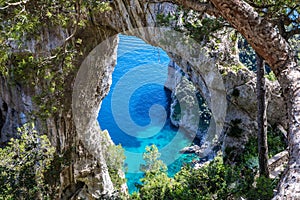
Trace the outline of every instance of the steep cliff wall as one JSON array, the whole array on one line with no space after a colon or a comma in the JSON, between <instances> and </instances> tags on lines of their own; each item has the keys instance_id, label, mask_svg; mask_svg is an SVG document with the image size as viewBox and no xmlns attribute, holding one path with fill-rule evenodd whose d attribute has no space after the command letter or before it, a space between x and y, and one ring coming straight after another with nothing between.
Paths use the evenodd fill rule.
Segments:
<instances>
[{"instance_id":1,"label":"steep cliff wall","mask_svg":"<svg viewBox=\"0 0 300 200\"><path fill-rule=\"evenodd\" d=\"M26 122L28 117L28 113L32 110L32 102L30 97L24 91L20 85L16 85L12 86L8 82L4 77L0 77L0 97L1 95L0 102L0 128L1 132L0 143L0 147L6 143L11 137L16 137L16 130L19 125Z\"/></svg>"},{"instance_id":2,"label":"steep cliff wall","mask_svg":"<svg viewBox=\"0 0 300 200\"><path fill-rule=\"evenodd\" d=\"M55 185L58 183L59 190L57 191L56 198L63 199L69 199L78 196L84 198L98 198L106 194L110 195L115 191L114 186L110 178L105 159L101 152L96 153L91 151L78 136L81 130L76 127L72 110L72 101L73 85L75 80L75 76L80 66L77 66L74 70L73 75L64 81L64 96L58 111L45 117L40 115L41 111L39 106L34 100L42 91L42 86L43 82L33 88L17 80L1 76L0 82L1 124L1 144L5 144L11 137L16 137L17 131L16 129L28 121L35 120L37 130L41 133L47 133L52 145L57 148L57 154L53 163L56 168L58 174L51 178ZM89 94L93 96L87 102L94 109L90 111L89 115L97 116L101 100L105 97L109 90L111 76L116 59L117 39L111 40L107 47L108 51L103 52L103 56L109 58L105 63L105 67L102 67L97 77L98 83ZM25 50L29 51L36 54L42 54L47 55L55 48L61 46L68 36L65 30L57 28L48 29L46 26L39 41L30 41L26 43ZM76 62L80 64L84 58L95 46L108 37L116 33L108 28L104 29L90 24L86 29L77 31L85 45L82 50L83 56L77 58ZM105 152L108 145L112 142L109 137L101 136L101 132L97 123L95 126L90 126L89 131L94 132L99 144L101 150ZM52 107L57 100L54 96L43 99L44 101L53 102Z\"/></svg>"},{"instance_id":3,"label":"steep cliff wall","mask_svg":"<svg viewBox=\"0 0 300 200\"><path fill-rule=\"evenodd\" d=\"M256 77L253 71L249 71L246 67L242 66L238 69L228 67L226 68L220 66L220 71L223 73L222 78L226 93L226 106L227 106L223 129L219 141L223 148L225 155L229 162L234 160L239 154L243 152L244 146L246 144L250 137L256 137L257 131L257 124L256 120L257 110L256 87ZM283 99L280 93L280 88L277 81L271 81L267 80L268 112L267 111L268 124L274 127L280 125L286 128L286 109L284 105ZM192 81L191 77L199 77L203 76L195 71L191 71L187 74L185 74L186 78L183 79L183 74L181 69L173 62L168 71L168 78L166 85L172 92L173 96L177 94L177 88L188 78ZM171 123L177 126L182 126L185 130L198 132L198 136L201 140L203 136L197 127L198 123L194 120L188 119L184 115L188 115L192 119L193 115L187 113L193 113L192 108L183 107L183 115L175 112L177 111L171 108L171 115L175 116ZM197 91L192 87L188 87L186 94L191 93L195 94ZM202 91L202 94L205 94L206 88L202 89L198 81L193 83ZM174 107L178 102L174 97L172 105Z\"/></svg>"},{"instance_id":4,"label":"steep cliff wall","mask_svg":"<svg viewBox=\"0 0 300 200\"><path fill-rule=\"evenodd\" d=\"M181 69L174 61L170 61L168 68L168 77L166 82L165 87L172 91L172 98L170 119L172 124L185 130L187 135L195 136L196 132L196 138L201 141L207 130L211 116L211 112L208 107L204 100L200 94L199 90L185 73Z\"/></svg>"}]
</instances>

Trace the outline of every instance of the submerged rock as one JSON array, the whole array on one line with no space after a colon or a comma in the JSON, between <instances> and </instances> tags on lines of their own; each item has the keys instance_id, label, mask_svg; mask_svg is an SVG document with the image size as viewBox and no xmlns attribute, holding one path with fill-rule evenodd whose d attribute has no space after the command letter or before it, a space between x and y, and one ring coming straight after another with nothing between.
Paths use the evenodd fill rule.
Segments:
<instances>
[{"instance_id":1,"label":"submerged rock","mask_svg":"<svg viewBox=\"0 0 300 200\"><path fill-rule=\"evenodd\" d=\"M194 145L192 146L186 147L180 150L180 153L186 153L184 154L189 153L195 153L200 150L200 147L198 145Z\"/></svg>"}]
</instances>

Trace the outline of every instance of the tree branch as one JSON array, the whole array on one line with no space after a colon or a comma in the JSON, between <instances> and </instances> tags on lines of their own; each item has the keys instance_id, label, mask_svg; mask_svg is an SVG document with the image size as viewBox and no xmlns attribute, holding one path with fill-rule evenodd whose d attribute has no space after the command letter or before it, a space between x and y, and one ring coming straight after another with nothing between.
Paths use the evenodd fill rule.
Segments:
<instances>
[{"instance_id":1,"label":"tree branch","mask_svg":"<svg viewBox=\"0 0 300 200\"><path fill-rule=\"evenodd\" d=\"M275 74L278 75L281 70L280 68L285 65L284 63L291 58L292 50L286 41L278 32L274 27L274 25L270 23L259 15L251 6L243 1L235 0L228 0L224 1L220 0L210 0L220 12L225 19L242 34L257 53L262 56L271 67Z\"/></svg>"},{"instance_id":2,"label":"tree branch","mask_svg":"<svg viewBox=\"0 0 300 200\"><path fill-rule=\"evenodd\" d=\"M288 39L297 34L300 34L300 28L295 28L297 29L292 29L292 30L287 32L286 34L286 38Z\"/></svg>"},{"instance_id":3,"label":"tree branch","mask_svg":"<svg viewBox=\"0 0 300 200\"><path fill-rule=\"evenodd\" d=\"M0 7L0 10L4 10L11 6L16 6L27 3L29 1L25 0L23 0L21 1L12 3L8 2L6 2L7 5L3 7Z\"/></svg>"},{"instance_id":4,"label":"tree branch","mask_svg":"<svg viewBox=\"0 0 300 200\"><path fill-rule=\"evenodd\" d=\"M76 16L75 21L75 27L73 33L67 38L66 39L64 42L65 45L66 43L67 42L72 38L74 37L77 32L78 26L80 20L81 10L80 11L81 4L81 0L77 0L75 3Z\"/></svg>"},{"instance_id":5,"label":"tree branch","mask_svg":"<svg viewBox=\"0 0 300 200\"><path fill-rule=\"evenodd\" d=\"M295 5L297 6L293 7L287 15L288 16L292 14L300 5Z\"/></svg>"},{"instance_id":6,"label":"tree branch","mask_svg":"<svg viewBox=\"0 0 300 200\"><path fill-rule=\"evenodd\" d=\"M300 72L292 50L288 43L279 33L273 24L269 23L266 19L261 17L250 5L241 0L210 0L220 12L224 18L230 22L247 40L254 50L266 60L275 74L281 86L287 107L287 111L289 123L288 143L289 145L289 160L287 168L280 181L277 194L275 195L274 199L299 199L300 189L299 185L300 175L300 167L299 163L300 147L300 91L299 87L300 83Z\"/></svg>"},{"instance_id":7,"label":"tree branch","mask_svg":"<svg viewBox=\"0 0 300 200\"><path fill-rule=\"evenodd\" d=\"M268 8L276 6L276 4L268 4L258 5L250 1L246 1L249 5L255 8L259 9Z\"/></svg>"},{"instance_id":8,"label":"tree branch","mask_svg":"<svg viewBox=\"0 0 300 200\"><path fill-rule=\"evenodd\" d=\"M209 2L201 2L198 0L151 0L146 2L151 3L170 3L174 4L181 5L185 8L195 10L193 11L203 12L201 13L205 12L210 15L216 16L220 16L220 14L218 10Z\"/></svg>"}]
</instances>

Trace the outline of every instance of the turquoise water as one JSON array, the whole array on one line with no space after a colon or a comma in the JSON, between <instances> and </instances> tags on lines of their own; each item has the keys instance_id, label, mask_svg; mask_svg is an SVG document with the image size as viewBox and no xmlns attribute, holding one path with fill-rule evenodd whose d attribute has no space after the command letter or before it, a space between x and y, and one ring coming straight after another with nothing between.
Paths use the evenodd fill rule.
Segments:
<instances>
[{"instance_id":1,"label":"turquoise water","mask_svg":"<svg viewBox=\"0 0 300 200\"><path fill-rule=\"evenodd\" d=\"M168 172L171 176L180 170L183 163L189 162L196 157L193 155L183 155L179 153L180 149L191 144L191 139L187 138L185 133L170 124L169 116L170 112L171 94L169 90L164 88L164 83L167 79L167 70L169 59L166 53L159 48L147 44L136 37L120 35L120 41L118 49L118 55L117 64L113 73L111 89L107 97L103 100L98 118L101 128L109 131L111 137L115 144L121 144L125 150L126 160L125 160L127 172L126 177L130 193L137 190L134 183L138 183L142 175L139 167L143 162L142 155L147 145L155 144L158 147L161 154L161 158L168 166Z\"/></svg>"}]
</instances>

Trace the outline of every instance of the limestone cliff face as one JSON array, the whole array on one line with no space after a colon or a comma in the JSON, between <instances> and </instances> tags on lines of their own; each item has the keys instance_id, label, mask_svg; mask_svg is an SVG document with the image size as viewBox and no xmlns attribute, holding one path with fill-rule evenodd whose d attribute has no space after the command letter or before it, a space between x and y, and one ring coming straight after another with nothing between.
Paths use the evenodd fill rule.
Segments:
<instances>
[{"instance_id":1,"label":"limestone cliff face","mask_svg":"<svg viewBox=\"0 0 300 200\"><path fill-rule=\"evenodd\" d=\"M70 77L70 80L66 80L64 85L66 93L63 103L58 112L44 119L40 118L35 113L39 114L39 109L32 99L42 90L37 85L34 89L20 83L12 84L13 81L1 76L0 82L1 124L1 144L5 144L11 137L16 137L18 127L32 119L36 122L36 127L40 133L47 133L52 145L57 149L57 158L62 159L64 162L55 161L58 166L58 176L52 178L54 182L58 182L59 191L55 197L59 199L67 199L80 197L86 199L93 199L100 198L104 195L111 196L115 189L109 175L108 168L103 153L111 142L110 138L101 136L101 131L98 124L91 125L87 127L89 132L95 134L93 140L99 142L98 152L93 151L85 142L85 138L80 138L81 130L76 125L72 108L72 90L75 80L75 76L80 66L74 69L74 77ZM112 39L106 48L110 50L101 55L109 59L103 61L104 67L98 72L97 81L89 93L89 100L84 102L90 106L86 116L97 116L101 100L105 97L109 90L111 76L116 60L116 52L118 39ZM68 35L60 28L48 30L46 26L40 42L34 41L27 42L25 48L33 53L41 53L46 54L55 48L61 45ZM85 33L78 33L86 44L83 50L83 54L86 55L98 44L109 36L114 35L114 31L107 29L104 30L94 26L88 26ZM81 63L84 58L78 58L77 62ZM92 122L96 123L96 117Z\"/></svg>"},{"instance_id":2,"label":"limestone cliff face","mask_svg":"<svg viewBox=\"0 0 300 200\"><path fill-rule=\"evenodd\" d=\"M56 114L45 119L35 118L36 124L40 132L47 133L52 145L56 147L58 156L65 159L67 163L60 163L61 170L58 179L60 191L57 195L59 199L74 199L78 198L89 199L104 198L105 195L112 196L116 189L110 177L104 153L107 149L107 145L111 144L111 140L103 135L97 121L97 117L102 100L108 92L111 82L111 77L116 59L116 52L118 40L116 34L122 32L129 35L134 35L141 38L150 44L163 48L178 65L191 81L205 99L212 113L213 118L205 140L209 141L206 146L217 144L219 135L223 135L225 145L231 143L229 135L232 120L241 119L238 125L242 130L242 137L247 138L249 134L255 134L255 96L254 90L255 86L254 77L251 73L245 70L235 73L223 69L220 61L234 59L236 54L231 54L229 45L222 45L219 51L228 52L221 55L209 54L205 46L192 42L186 45L188 39L182 34L173 31L170 27L159 29L153 28L157 25L156 18L157 14L175 13L176 7L169 3L151 3L140 0L116 0L111 2L112 11L105 13L95 13L89 20L85 29L78 30L75 37L82 39L82 46L83 56L75 59L76 67L71 74L65 81L64 89L66 93L62 105ZM37 107L33 102L33 98L40 90L39 86L31 88L21 84L12 85L2 76L0 82L0 120L1 136L0 141L4 144L10 137L14 137L16 133L16 128L30 118L32 111L38 111ZM62 45L64 40L69 36L68 31L59 29L49 31L46 26L40 43L33 41L28 42L27 47L32 53L46 52L58 46ZM276 123L281 120L285 112L276 113L273 108L282 107L280 94L274 93L275 89L270 86L270 110L271 116L269 116L270 123ZM174 89L176 82L170 81L169 86ZM99 49L92 51L98 44L104 45ZM85 60L86 55L95 54L95 56ZM272 103L275 98L277 103ZM223 70L223 75L219 72Z\"/></svg>"},{"instance_id":3,"label":"limestone cliff face","mask_svg":"<svg viewBox=\"0 0 300 200\"><path fill-rule=\"evenodd\" d=\"M236 70L232 69L235 67L227 67L219 66L220 72L222 72L222 78L226 94L226 115L222 132L219 139L219 144L221 144L226 157L230 161L234 161L235 157L239 155L243 150L245 145L250 137L256 137L257 131L257 126L256 117L257 113L256 84L256 77L254 73L242 65L241 64L240 69ZM267 80L268 120L269 125L274 126L280 125L284 127L287 127L286 110L280 91L280 87L277 81L271 81ZM201 140L203 136L197 127L198 124L192 119L193 117L192 110L196 108L182 107L183 116L181 118L174 106L180 103L174 97L171 109L171 122L176 126L180 126L189 132L197 132L197 135ZM182 69L173 61L168 71L168 78L166 82L166 87L172 90L172 94L176 95L178 87L182 86L183 74ZM190 77L202 77L202 74L191 70L185 75L185 79L192 80L189 82L194 84L205 98L209 100L207 96L209 93L202 83ZM184 89L190 92L188 93L194 93L196 92L194 87L188 87ZM225 149L230 149L230 151L225 151ZM181 62L183 67L185 63ZM220 97L216 96L214 97L218 99ZM220 98L220 104L222 103Z\"/></svg>"},{"instance_id":4,"label":"limestone cliff face","mask_svg":"<svg viewBox=\"0 0 300 200\"><path fill-rule=\"evenodd\" d=\"M254 73L245 68L235 71L229 70L224 78L224 82L227 88L228 109L226 119L226 125L224 128L223 150L227 153L227 158L232 161L243 150L244 146L250 137L257 137L257 125L256 121L257 113L256 84L256 77ZM267 80L267 114L268 124L274 127L280 125L286 128L287 126L286 109L283 98L281 95L279 85L277 81L274 82ZM229 148L232 151L228 151Z\"/></svg>"},{"instance_id":5,"label":"limestone cliff face","mask_svg":"<svg viewBox=\"0 0 300 200\"><path fill-rule=\"evenodd\" d=\"M103 41L115 35L122 30L126 30L136 27L145 26L154 24L156 14L169 6L174 7L170 4L150 6L143 3L130 1L114 1L112 5L113 9L104 19L102 15L97 16L89 21L84 29L78 30L74 38L80 38L84 44L82 48L83 56L78 58L74 62L77 66L65 82L64 88L66 93L61 106L57 112L46 119L41 119L37 116L31 114L35 112L39 112L38 106L33 103L33 97L39 93L42 88L28 88L20 83L13 85L6 78L1 76L0 83L0 122L1 136L0 140L3 145L12 137L16 136L16 129L32 117L34 118L38 131L42 133L47 133L52 145L56 147L58 157L63 158L64 163L58 163L60 169L58 177L53 177L53 181L58 182L59 190L57 196L58 199L75 199L79 198L88 199L96 199L107 198L103 196L111 196L117 191L110 177L104 154L108 145L112 142L109 137L104 137L96 120L100 107L101 102L108 92L111 82L111 77L116 59L116 51L118 40L116 37L111 38L104 48L100 52L100 56L96 60L84 62L91 62L98 67L93 71L83 71L85 78L77 81L76 76L82 63L85 58L91 51L95 47ZM41 41L29 41L24 44L25 50L36 54L41 52L46 55L55 48L62 45L71 32L58 27L49 29L45 23L45 29L41 35ZM143 19L147 17L146 24L138 23L145 20ZM74 92L74 84L77 83L77 90ZM127 189L123 187L121 192L125 193Z\"/></svg>"},{"instance_id":6,"label":"limestone cliff face","mask_svg":"<svg viewBox=\"0 0 300 200\"><path fill-rule=\"evenodd\" d=\"M181 127L185 131L187 135L194 136L201 140L207 130L210 119L210 111L201 96L199 91L189 79L175 62L171 61L168 67L168 78L164 86L172 91L172 101L170 111L171 112L170 117L171 123L177 127Z\"/></svg>"},{"instance_id":7,"label":"limestone cliff face","mask_svg":"<svg viewBox=\"0 0 300 200\"><path fill-rule=\"evenodd\" d=\"M30 97L24 91L20 85L9 86L8 82L4 77L0 77L0 97L1 95L0 102L0 127L1 133L0 142L0 146L4 145L11 137L16 137L16 128L21 124L26 122L28 116L26 116L32 109L32 102Z\"/></svg>"}]
</instances>

